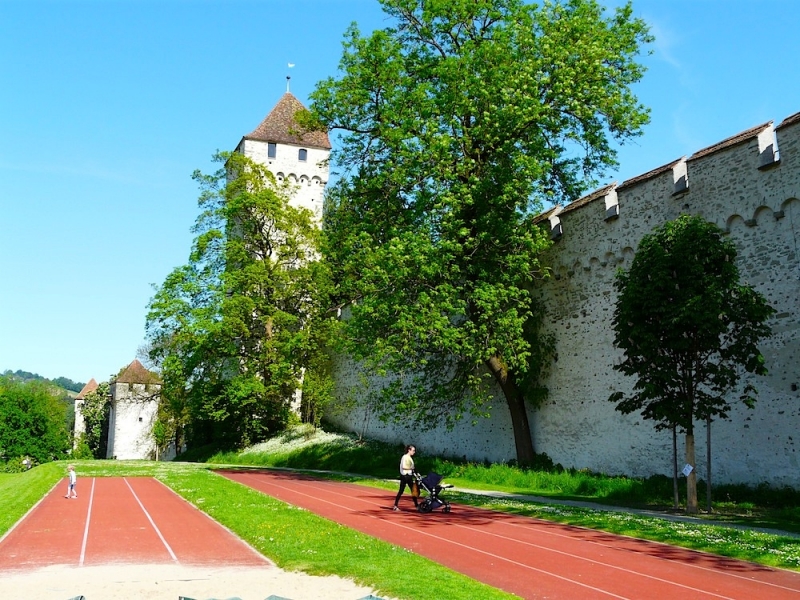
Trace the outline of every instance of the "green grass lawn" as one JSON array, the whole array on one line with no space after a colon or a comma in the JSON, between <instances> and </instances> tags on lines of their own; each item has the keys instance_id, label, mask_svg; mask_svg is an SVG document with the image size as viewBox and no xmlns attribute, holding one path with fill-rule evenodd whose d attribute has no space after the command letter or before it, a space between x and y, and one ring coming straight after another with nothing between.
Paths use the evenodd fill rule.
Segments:
<instances>
[{"instance_id":1,"label":"green grass lawn","mask_svg":"<svg viewBox=\"0 0 800 600\"><path fill-rule=\"evenodd\" d=\"M487 465L427 456L418 452L415 458L419 472L435 471L460 488L491 490L548 497L558 500L580 500L609 505L672 512L672 480L659 475L646 478L611 476L584 471L566 470L543 459L541 468L522 469L506 464ZM395 478L402 446L367 440L359 441L350 436L321 432L302 426L242 452L207 453L201 460L216 463L341 471L382 478ZM718 485L713 488L712 513L700 513L697 518L753 527L771 528L800 534L800 491L786 488L775 489L768 486ZM705 483L700 481L698 494L701 507L705 507ZM685 504L685 483L681 480L681 502Z\"/></svg>"},{"instance_id":2,"label":"green grass lawn","mask_svg":"<svg viewBox=\"0 0 800 600\"><path fill-rule=\"evenodd\" d=\"M726 485L714 487L713 513L696 515L696 523L676 522L619 511L580 509L557 504L559 500L581 500L612 506L647 509L671 514L672 482L668 477L633 478L562 469L542 459L543 468L527 470L504 464L488 465L454 461L418 453L415 458L419 472L437 471L458 489L493 490L514 494L531 495L553 499L552 504L495 499L469 494L451 495L455 500L477 506L512 512L652 540L779 567L800 570L800 538L782 535L782 531L800 534L800 494L795 490ZM351 436L331 434L301 426L242 452L212 453L207 456L208 462L359 473L356 477L337 476L344 479L395 490L396 483L376 481L370 478L395 478L402 447L373 441L359 441ZM776 534L718 526L704 521L723 522L736 526L776 529ZM701 486L700 501L704 501L704 490Z\"/></svg>"},{"instance_id":3,"label":"green grass lawn","mask_svg":"<svg viewBox=\"0 0 800 600\"><path fill-rule=\"evenodd\" d=\"M510 600L516 597L476 581L402 548L355 531L279 501L214 473L210 465L186 463L159 463L143 461L75 461L80 495L82 482L91 477L114 476L153 476L235 533L283 569L317 575L338 575L375 589L382 595L403 599L416 599L429 597L468 600L479 598L489 600ZM3 506L0 536L66 475L66 463L50 463L21 474L0 474L0 502ZM16 492L23 487L30 487L25 495Z\"/></svg>"},{"instance_id":4,"label":"green grass lawn","mask_svg":"<svg viewBox=\"0 0 800 600\"><path fill-rule=\"evenodd\" d=\"M160 463L141 461L75 461L80 491L82 478L97 476L154 476L258 549L282 568L322 575L337 574L396 598L446 597L451 598L513 598L402 549L282 503L212 472L219 465L264 466L333 471L325 475L387 490L387 504L396 490L395 474L401 447L302 429L284 433L272 440L239 453L206 453L207 463ZM800 570L800 538L708 524L677 522L620 511L574 508L557 503L558 499L580 499L620 506L662 508L671 500L671 484L665 477L642 480L559 470L524 470L506 465L479 465L454 462L435 457L417 456L418 470L442 472L457 489L447 494L452 501L671 544L778 567ZM755 526L770 526L792 531L800 522L795 491L723 487L710 518ZM66 475L66 462L43 465L21 474L0 474L0 536ZM458 488L492 490L549 497L554 502L540 503L457 492Z\"/></svg>"}]
</instances>

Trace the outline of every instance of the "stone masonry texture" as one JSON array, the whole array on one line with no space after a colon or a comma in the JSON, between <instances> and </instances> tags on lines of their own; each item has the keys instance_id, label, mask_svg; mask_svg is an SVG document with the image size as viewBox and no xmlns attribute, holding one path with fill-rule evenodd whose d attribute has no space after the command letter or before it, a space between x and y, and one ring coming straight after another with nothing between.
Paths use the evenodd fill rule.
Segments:
<instances>
[{"instance_id":1,"label":"stone masonry texture","mask_svg":"<svg viewBox=\"0 0 800 600\"><path fill-rule=\"evenodd\" d=\"M770 323L774 334L761 345L769 372L768 376L744 378L760 391L753 411L738 403L739 389L731 393L731 419L712 423L713 482L800 486L798 447L800 438L800 212L800 112L775 127L768 122L624 183L605 187L547 215L555 241L545 257L553 275L537 287L547 310L547 327L557 338L557 358L545 383L550 393L541 408L529 411L536 451L545 453L562 466L613 474L640 476L671 473L672 441L671 431L658 432L637 414L621 415L607 399L613 391L630 391L634 382L612 369L622 356L613 344L612 319L616 296L613 283L617 269L628 269L641 238L663 223L684 214L699 215L721 227L736 244L742 278L760 291L777 311ZM421 452L442 454L479 461L505 462L515 457L513 435L505 402L499 394L489 419L464 420L452 430L439 429L423 432L379 422L357 403L367 387L381 382L366 379L356 364L341 355L334 360L339 409L329 416L336 424L366 435L397 443L415 443ZM698 476L705 479L706 444L705 423L695 424ZM679 457L683 456L683 439L679 434Z\"/></svg>"}]
</instances>

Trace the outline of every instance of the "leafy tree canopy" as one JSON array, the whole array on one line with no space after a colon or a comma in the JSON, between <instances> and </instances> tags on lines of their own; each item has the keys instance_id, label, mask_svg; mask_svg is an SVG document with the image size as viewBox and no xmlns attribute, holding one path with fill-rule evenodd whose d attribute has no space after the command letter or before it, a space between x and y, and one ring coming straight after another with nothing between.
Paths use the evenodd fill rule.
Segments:
<instances>
[{"instance_id":1,"label":"leafy tree canopy","mask_svg":"<svg viewBox=\"0 0 800 600\"><path fill-rule=\"evenodd\" d=\"M80 411L84 424L84 436L79 442L87 446L93 458L100 459L106 458L107 452L109 416L110 406L110 386L108 382L101 382L96 389L86 394Z\"/></svg>"},{"instance_id":2,"label":"leafy tree canopy","mask_svg":"<svg viewBox=\"0 0 800 600\"><path fill-rule=\"evenodd\" d=\"M609 398L623 414L639 411L645 419L654 421L657 429L676 428L686 432L686 462L695 467L694 421L728 417L731 405L729 394L737 385L743 373L766 374L764 359L756 344L771 333L767 321L774 311L754 288L740 281L735 244L717 227L698 216L683 216L660 227L641 241L629 271L619 271L615 284L619 293L614 314L615 345L624 351L624 358L615 369L636 379L631 393L615 392ZM687 512L697 512L696 470L687 477ZM755 387L748 383L739 398L750 409L755 403Z\"/></svg>"},{"instance_id":3,"label":"leafy tree canopy","mask_svg":"<svg viewBox=\"0 0 800 600\"><path fill-rule=\"evenodd\" d=\"M66 425L66 407L53 392L52 387L44 381L23 382L4 376L0 376L0 457L7 459L29 456L39 463L63 458L69 446L70 437Z\"/></svg>"},{"instance_id":4,"label":"leafy tree canopy","mask_svg":"<svg viewBox=\"0 0 800 600\"><path fill-rule=\"evenodd\" d=\"M715 225L695 216L684 216L666 224L642 239L629 271L619 273L615 284L619 294L614 316L615 344L625 352L624 360L614 369L638 379L632 394L613 394L611 400L619 403L617 409L628 414L641 409L645 418L654 420L663 427L677 426L691 432L693 421L712 417L727 418L730 408L727 392L736 386L742 373L766 374L764 359L756 344L772 332L766 321L775 312L752 286L742 283L736 261L737 253L734 243ZM751 408L755 401L752 386L747 386L739 399Z\"/></svg>"},{"instance_id":5,"label":"leafy tree canopy","mask_svg":"<svg viewBox=\"0 0 800 600\"><path fill-rule=\"evenodd\" d=\"M38 374L20 370L15 371L7 370L3 372L4 376L17 378L23 381L35 380L50 381L55 385L64 389L75 392L80 392L85 384L83 383L75 382L65 377L60 377L50 380Z\"/></svg>"},{"instance_id":6,"label":"leafy tree canopy","mask_svg":"<svg viewBox=\"0 0 800 600\"><path fill-rule=\"evenodd\" d=\"M465 410L482 415L491 396L488 385L493 376L503 390L514 422L518 459L532 461L533 451L523 399L537 400L536 385L551 342L536 334L541 314L529 289L544 272L537 256L549 241L533 220L543 202L576 198L597 174L616 163L610 139L624 140L639 134L649 115L629 89L644 74L636 56L650 39L643 21L632 18L629 4L607 16L597 1L579 0L534 5L512 0L381 0L394 25L363 38L354 24L346 34L339 77L320 82L312 96L312 110L305 123L342 131L341 148L332 155L343 175L329 193L325 223L328 241L324 252L334 266L342 304L351 304L346 350L378 370L402 375L375 404L384 416L431 424L459 417Z\"/></svg>"},{"instance_id":7,"label":"leafy tree canopy","mask_svg":"<svg viewBox=\"0 0 800 600\"><path fill-rule=\"evenodd\" d=\"M196 236L188 264L172 271L150 302L147 325L151 356L160 367L163 384L159 421L164 435L177 434L179 439L187 427L191 443L212 442L241 446L260 441L283 426L288 417L289 405L301 383L304 370L312 365L318 346L312 343L312 331L317 333L326 325L320 295L324 293L325 270L316 257L320 233L309 211L289 205L292 189L289 183L279 184L267 168L239 154L221 153L214 158L225 166L211 176L196 172L194 177L201 187L200 212L195 228Z\"/></svg>"}]
</instances>

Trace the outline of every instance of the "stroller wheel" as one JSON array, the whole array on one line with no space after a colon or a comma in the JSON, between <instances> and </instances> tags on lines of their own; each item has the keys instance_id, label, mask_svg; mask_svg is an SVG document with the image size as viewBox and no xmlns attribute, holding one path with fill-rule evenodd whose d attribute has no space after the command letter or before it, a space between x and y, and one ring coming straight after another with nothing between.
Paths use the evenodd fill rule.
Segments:
<instances>
[{"instance_id":1,"label":"stroller wheel","mask_svg":"<svg viewBox=\"0 0 800 600\"><path fill-rule=\"evenodd\" d=\"M426 499L421 503L420 503L418 507L418 511L421 513L429 513L432 511L432 507L430 501Z\"/></svg>"},{"instance_id":2,"label":"stroller wheel","mask_svg":"<svg viewBox=\"0 0 800 600\"><path fill-rule=\"evenodd\" d=\"M442 510L443 513L450 513L451 509L450 505L448 504L444 506Z\"/></svg>"}]
</instances>

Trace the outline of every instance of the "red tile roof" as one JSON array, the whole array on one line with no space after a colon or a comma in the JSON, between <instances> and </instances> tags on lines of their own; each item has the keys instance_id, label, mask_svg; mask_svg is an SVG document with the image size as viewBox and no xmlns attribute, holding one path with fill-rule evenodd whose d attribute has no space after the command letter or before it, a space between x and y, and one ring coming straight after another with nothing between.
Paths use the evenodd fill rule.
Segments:
<instances>
[{"instance_id":1,"label":"red tile roof","mask_svg":"<svg viewBox=\"0 0 800 600\"><path fill-rule=\"evenodd\" d=\"M154 383L162 383L156 374L149 371L136 359L126 367L115 380L118 383L141 383L145 384Z\"/></svg>"},{"instance_id":2,"label":"red tile roof","mask_svg":"<svg viewBox=\"0 0 800 600\"><path fill-rule=\"evenodd\" d=\"M776 128L776 130L781 128L795 123L800 122L800 112L798 112L785 118Z\"/></svg>"},{"instance_id":3,"label":"red tile roof","mask_svg":"<svg viewBox=\"0 0 800 600\"><path fill-rule=\"evenodd\" d=\"M76 400L80 400L84 399L87 394L91 392L96 390L99 386L93 377L88 383L87 382L76 397Z\"/></svg>"},{"instance_id":4,"label":"red tile roof","mask_svg":"<svg viewBox=\"0 0 800 600\"><path fill-rule=\"evenodd\" d=\"M773 123L770 121L751 128L711 146L694 153L687 160L691 161L711 154L749 140L759 135L764 129Z\"/></svg>"},{"instance_id":5,"label":"red tile roof","mask_svg":"<svg viewBox=\"0 0 800 600\"><path fill-rule=\"evenodd\" d=\"M562 213L566 213L581 207L607 195L609 193L616 187L616 182L613 182L578 199L565 206L562 211Z\"/></svg>"},{"instance_id":6,"label":"red tile roof","mask_svg":"<svg viewBox=\"0 0 800 600\"><path fill-rule=\"evenodd\" d=\"M244 137L244 139L276 143L299 145L330 150L331 146L327 132L321 131L302 132L300 126L294 119L295 114L306 109L296 97L287 91L273 109L256 129Z\"/></svg>"}]
</instances>

